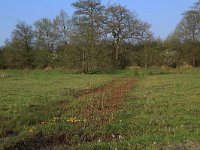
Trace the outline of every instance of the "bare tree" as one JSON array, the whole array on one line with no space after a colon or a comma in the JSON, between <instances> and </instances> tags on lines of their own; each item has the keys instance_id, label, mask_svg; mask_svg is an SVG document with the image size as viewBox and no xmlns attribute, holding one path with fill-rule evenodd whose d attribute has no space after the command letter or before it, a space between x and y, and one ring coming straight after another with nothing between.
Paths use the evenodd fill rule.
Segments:
<instances>
[{"instance_id":1,"label":"bare tree","mask_svg":"<svg viewBox=\"0 0 200 150\"><path fill-rule=\"evenodd\" d=\"M181 21L178 25L175 31L176 35L180 40L180 41L184 42L188 42L192 45L191 47L192 63L194 67L197 64L195 63L196 47L195 49L196 42L200 40L200 19L199 12L195 10L188 10L190 11L186 11L183 15L183 17Z\"/></svg>"},{"instance_id":2,"label":"bare tree","mask_svg":"<svg viewBox=\"0 0 200 150\"><path fill-rule=\"evenodd\" d=\"M101 0L78 0L78 1L72 4L75 8L74 17L73 16L74 28L74 34L73 39L81 46L81 50L79 52L80 56L81 54L80 60L82 63L82 68L84 72L86 72L95 65L95 56L97 51L95 50L97 49L95 46L101 38L101 34L102 30L101 26L103 23L104 15L103 17L103 12L104 8L101 4Z\"/></svg>"},{"instance_id":3,"label":"bare tree","mask_svg":"<svg viewBox=\"0 0 200 150\"><path fill-rule=\"evenodd\" d=\"M33 47L33 42L34 36L32 28L32 26L28 25L24 22L19 22L16 26L15 30L12 33L12 38L11 42L14 47L20 51L23 56L22 56L25 62L22 62L28 67L32 66L31 65L32 58L31 58L32 56L31 51Z\"/></svg>"},{"instance_id":4,"label":"bare tree","mask_svg":"<svg viewBox=\"0 0 200 150\"><path fill-rule=\"evenodd\" d=\"M151 37L151 34L149 30L150 26L150 25L144 22L142 22L138 19L134 13L124 7L123 7L120 5L113 5L108 8L107 8L106 12L107 20L107 24L106 22L107 27L106 29L108 38L109 38L115 42L115 58L117 67L124 67L123 62L124 54L122 46L125 43L129 42L133 43L137 43L143 41L144 41L149 37Z\"/></svg>"},{"instance_id":5,"label":"bare tree","mask_svg":"<svg viewBox=\"0 0 200 150\"><path fill-rule=\"evenodd\" d=\"M57 35L57 41L58 45L64 45L69 44L70 40L70 36L72 28L72 25L71 20L67 14L64 10L61 10L60 14L56 16L56 17L53 22L55 35L56 33Z\"/></svg>"},{"instance_id":6,"label":"bare tree","mask_svg":"<svg viewBox=\"0 0 200 150\"><path fill-rule=\"evenodd\" d=\"M38 48L38 49L49 50L47 51L52 52L54 50L55 46L55 40L57 36L55 32L54 31L54 27L52 21L46 18L42 18L41 20L37 21L34 23L35 29L35 41Z\"/></svg>"}]
</instances>

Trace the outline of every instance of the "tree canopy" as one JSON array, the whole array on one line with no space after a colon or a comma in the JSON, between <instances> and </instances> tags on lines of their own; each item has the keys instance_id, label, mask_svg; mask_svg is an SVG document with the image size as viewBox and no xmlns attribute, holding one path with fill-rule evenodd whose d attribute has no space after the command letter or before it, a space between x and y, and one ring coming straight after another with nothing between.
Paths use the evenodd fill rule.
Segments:
<instances>
[{"instance_id":1,"label":"tree canopy","mask_svg":"<svg viewBox=\"0 0 200 150\"><path fill-rule=\"evenodd\" d=\"M74 7L74 14L70 17L63 9L54 19L42 18L34 22L33 25L29 25L24 22L18 22L14 30L10 39L6 41L4 45L0 49L0 68L35 68L56 67L80 71L85 73L94 72L95 70L110 69L122 69L128 66L133 66L148 67L155 66L159 67L164 65L171 67L177 67L186 63L195 67L200 65L200 55L199 51L200 39L200 1L198 0L191 8L184 12L182 18L173 33L172 33L164 40L156 39L151 31L151 25L147 22L143 21L137 17L135 12L125 7L118 4L107 6L102 5L101 0L78 0L71 5Z\"/></svg>"}]
</instances>

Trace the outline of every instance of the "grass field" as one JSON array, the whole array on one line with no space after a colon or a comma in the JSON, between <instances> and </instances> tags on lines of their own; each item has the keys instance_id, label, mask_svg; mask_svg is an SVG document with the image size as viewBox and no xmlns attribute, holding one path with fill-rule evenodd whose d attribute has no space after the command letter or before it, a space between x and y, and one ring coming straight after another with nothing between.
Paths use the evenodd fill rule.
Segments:
<instances>
[{"instance_id":1,"label":"grass field","mask_svg":"<svg viewBox=\"0 0 200 150\"><path fill-rule=\"evenodd\" d=\"M33 71L25 70L21 71L17 70L8 70L0 71L0 149L84 149L183 149L196 149L200 148L200 98L200 69L180 70L140 69L131 70L114 71L103 73L87 75L79 74L72 74L62 71L45 71L37 70Z\"/></svg>"}]
</instances>

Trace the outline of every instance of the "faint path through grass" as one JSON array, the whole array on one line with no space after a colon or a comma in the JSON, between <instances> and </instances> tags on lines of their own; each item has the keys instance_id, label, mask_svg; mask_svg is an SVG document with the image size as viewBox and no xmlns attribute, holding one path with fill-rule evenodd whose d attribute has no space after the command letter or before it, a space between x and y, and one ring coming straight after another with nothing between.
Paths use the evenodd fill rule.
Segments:
<instances>
[{"instance_id":1,"label":"faint path through grass","mask_svg":"<svg viewBox=\"0 0 200 150\"><path fill-rule=\"evenodd\" d=\"M106 141L110 141L114 140L121 135L116 135L110 134L110 135L98 133L96 134L91 132L93 129L98 130L101 126L103 124L107 123L111 123L113 119L113 113L115 113L124 101L124 97L133 87L136 81L135 79L125 78L118 78L110 83L104 86L99 88L95 88L95 90L89 90L89 92L83 92L82 95L78 94L79 96L75 104L71 107L67 107L66 113L70 113L70 110L74 109L72 115L79 117L76 119L75 117L71 119L71 121L73 128L72 130L68 129L67 133L64 133L60 135L53 135L49 136L43 135L39 133L34 136L29 137L23 140L18 142L7 149L23 149L30 148L34 149L44 147L52 148L60 144L65 145L67 148L76 146L81 143L94 142L99 140ZM80 105L81 101L84 101L90 97L90 101L86 101L85 105ZM78 90L77 93L81 93Z\"/></svg>"}]
</instances>

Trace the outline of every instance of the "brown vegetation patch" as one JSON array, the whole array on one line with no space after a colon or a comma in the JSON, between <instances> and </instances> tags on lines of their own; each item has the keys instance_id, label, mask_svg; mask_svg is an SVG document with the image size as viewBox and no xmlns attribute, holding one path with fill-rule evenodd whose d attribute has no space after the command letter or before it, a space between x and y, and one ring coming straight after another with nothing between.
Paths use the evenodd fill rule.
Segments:
<instances>
[{"instance_id":1,"label":"brown vegetation patch","mask_svg":"<svg viewBox=\"0 0 200 150\"><path fill-rule=\"evenodd\" d=\"M121 136L119 134L115 134L99 135L100 136L84 134L82 133L84 132L76 131L73 133L68 133L60 135L56 135L48 136L42 135L41 133L28 138L23 141L21 141L9 147L6 147L5 150L14 150L12 149L18 150L25 149L30 150L41 149L55 149L56 146L61 145L62 145L63 148L70 149L75 149L75 147L79 144L83 143L87 143L96 141L100 142L105 141L103 142L115 140L116 141L120 140ZM78 138L80 139L75 139L76 136L80 137Z\"/></svg>"},{"instance_id":2,"label":"brown vegetation patch","mask_svg":"<svg viewBox=\"0 0 200 150\"><path fill-rule=\"evenodd\" d=\"M76 90L74 89L67 89L67 92L65 92L66 97L67 96L71 96L78 99L79 98L86 95L95 93L97 91L101 88L99 87L95 88L89 89Z\"/></svg>"},{"instance_id":3,"label":"brown vegetation patch","mask_svg":"<svg viewBox=\"0 0 200 150\"><path fill-rule=\"evenodd\" d=\"M117 111L118 107L124 102L124 97L127 92L132 89L135 82L135 80L133 79L119 79L110 84L109 84L105 87L98 90L93 94L98 95L98 97L96 100L89 104L83 109L77 113L81 118L85 118L87 122L87 123L94 122L96 123L94 124L100 125L103 123L105 123L110 122L113 118L112 119L112 114Z\"/></svg>"},{"instance_id":4,"label":"brown vegetation patch","mask_svg":"<svg viewBox=\"0 0 200 150\"><path fill-rule=\"evenodd\" d=\"M119 79L114 79L116 80L111 81L111 83L108 83L99 87L92 88L88 88L79 90L73 89L65 89L66 91L64 94L64 95L69 96L71 96L78 99L79 98L84 97L82 96L86 96L90 94L92 95L96 94L96 93L101 91L106 88L110 85L111 85L117 81Z\"/></svg>"}]
</instances>

